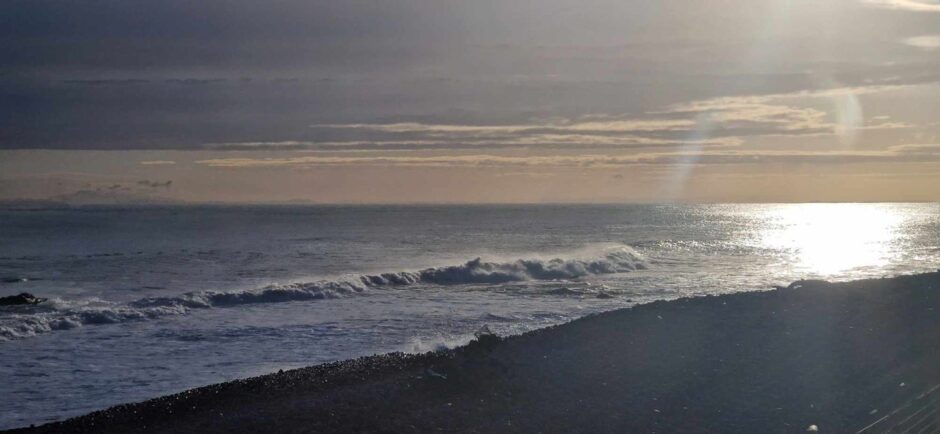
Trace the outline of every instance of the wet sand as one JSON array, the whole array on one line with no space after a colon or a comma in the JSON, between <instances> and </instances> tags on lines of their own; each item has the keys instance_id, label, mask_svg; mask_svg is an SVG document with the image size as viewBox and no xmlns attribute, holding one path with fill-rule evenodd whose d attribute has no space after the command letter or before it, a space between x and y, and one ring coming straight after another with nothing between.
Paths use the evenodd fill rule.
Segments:
<instances>
[{"instance_id":1,"label":"wet sand","mask_svg":"<svg viewBox=\"0 0 940 434\"><path fill-rule=\"evenodd\" d=\"M570 323L506 339L484 336L465 348L422 355L388 354L300 369L205 387L136 404L124 405L23 432L419 432L438 431L483 432L805 432L812 424L821 432L857 432L940 383L940 272L921 275L833 284L816 281L797 282L779 290L659 302L584 318Z\"/></svg>"}]
</instances>

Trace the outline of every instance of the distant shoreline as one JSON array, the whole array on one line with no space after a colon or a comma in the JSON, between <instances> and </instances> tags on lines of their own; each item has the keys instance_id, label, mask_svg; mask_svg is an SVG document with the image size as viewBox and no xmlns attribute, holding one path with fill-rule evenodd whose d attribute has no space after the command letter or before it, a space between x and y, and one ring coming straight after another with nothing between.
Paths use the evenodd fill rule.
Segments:
<instances>
[{"instance_id":1,"label":"distant shoreline","mask_svg":"<svg viewBox=\"0 0 940 434\"><path fill-rule=\"evenodd\" d=\"M940 272L840 283L801 281L775 291L742 293L658 302L586 317L569 323L507 338L483 336L464 348L420 355L387 354L328 364L213 385L134 404L120 406L21 432L299 432L382 431L535 432L802 432L814 424L822 432L856 432L940 383Z\"/></svg>"}]
</instances>

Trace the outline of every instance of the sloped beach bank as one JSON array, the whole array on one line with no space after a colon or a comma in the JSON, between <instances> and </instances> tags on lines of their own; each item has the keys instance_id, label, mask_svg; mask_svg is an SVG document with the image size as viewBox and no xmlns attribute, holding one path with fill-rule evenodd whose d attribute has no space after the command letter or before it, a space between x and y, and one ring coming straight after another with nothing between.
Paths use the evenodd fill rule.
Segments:
<instances>
[{"instance_id":1,"label":"sloped beach bank","mask_svg":"<svg viewBox=\"0 0 940 434\"><path fill-rule=\"evenodd\" d=\"M495 432L803 432L813 425L821 432L857 432L940 382L940 272L843 283L801 281L777 290L659 302L587 317L570 323L504 339L485 335L465 348L421 355L389 354L317 366L205 387L140 403L124 405L23 432L349 432L424 432L428 431Z\"/></svg>"}]
</instances>

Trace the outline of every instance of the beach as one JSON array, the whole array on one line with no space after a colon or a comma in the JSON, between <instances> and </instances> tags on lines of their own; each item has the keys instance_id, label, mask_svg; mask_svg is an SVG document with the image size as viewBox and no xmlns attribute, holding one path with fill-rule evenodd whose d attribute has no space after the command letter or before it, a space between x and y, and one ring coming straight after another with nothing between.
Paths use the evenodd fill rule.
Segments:
<instances>
[{"instance_id":1,"label":"beach","mask_svg":"<svg viewBox=\"0 0 940 434\"><path fill-rule=\"evenodd\" d=\"M204 387L140 403L124 405L21 432L356 432L802 432L812 428L824 432L856 432L875 422L940 383L940 297L936 296L940 281L939 273L839 283L800 281L776 290L661 301L591 316L506 339L484 334L465 347L419 355L387 354L293 370Z\"/></svg>"},{"instance_id":2,"label":"beach","mask_svg":"<svg viewBox=\"0 0 940 434\"><path fill-rule=\"evenodd\" d=\"M940 209L940 0L841 0L640 1L242 0L0 0L0 364L0 432L53 433L821 433L940 432Z\"/></svg>"}]
</instances>

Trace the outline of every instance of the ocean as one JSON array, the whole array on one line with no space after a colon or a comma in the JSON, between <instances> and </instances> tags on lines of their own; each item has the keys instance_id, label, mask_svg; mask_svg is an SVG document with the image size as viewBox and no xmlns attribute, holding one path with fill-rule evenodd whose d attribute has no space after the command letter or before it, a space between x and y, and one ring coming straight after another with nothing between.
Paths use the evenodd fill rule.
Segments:
<instances>
[{"instance_id":1,"label":"ocean","mask_svg":"<svg viewBox=\"0 0 940 434\"><path fill-rule=\"evenodd\" d=\"M804 277L843 281L933 271L940 267L940 204L731 204L725 205L229 206L94 207L0 211L0 297L25 292L50 300L36 306L0 306L0 429L59 420L121 403L143 400L199 386L291 368L392 351L421 352L464 344L481 331L510 335L562 323L587 315L657 300L774 288Z\"/></svg>"}]
</instances>

